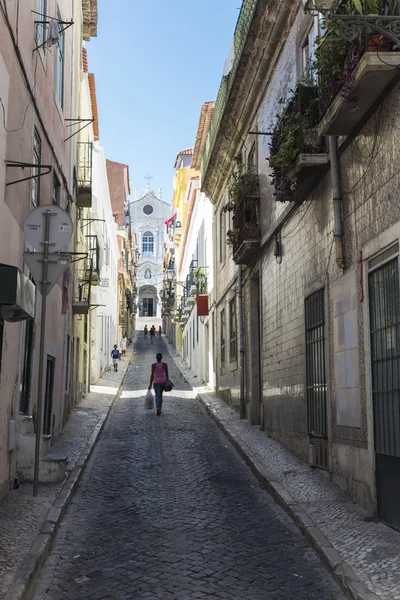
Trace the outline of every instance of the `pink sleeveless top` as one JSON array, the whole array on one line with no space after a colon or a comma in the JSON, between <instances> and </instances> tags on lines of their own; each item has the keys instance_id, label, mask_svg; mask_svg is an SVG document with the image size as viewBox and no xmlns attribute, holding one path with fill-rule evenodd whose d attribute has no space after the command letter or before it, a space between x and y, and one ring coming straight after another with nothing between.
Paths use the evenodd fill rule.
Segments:
<instances>
[{"instance_id":1,"label":"pink sleeveless top","mask_svg":"<svg viewBox=\"0 0 400 600\"><path fill-rule=\"evenodd\" d=\"M154 383L164 383L167 381L165 373L165 363L161 362L157 362L156 364L155 362L154 379Z\"/></svg>"}]
</instances>

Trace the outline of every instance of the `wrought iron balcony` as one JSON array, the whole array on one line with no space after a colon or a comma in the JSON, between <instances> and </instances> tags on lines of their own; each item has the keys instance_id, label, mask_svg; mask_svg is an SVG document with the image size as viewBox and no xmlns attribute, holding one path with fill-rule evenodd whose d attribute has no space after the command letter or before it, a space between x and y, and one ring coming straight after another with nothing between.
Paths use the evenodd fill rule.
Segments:
<instances>
[{"instance_id":1,"label":"wrought iron balcony","mask_svg":"<svg viewBox=\"0 0 400 600\"><path fill-rule=\"evenodd\" d=\"M229 231L227 235L227 242L233 246L233 259L236 264L246 265L250 264L260 247L259 203L260 199L258 195L248 196L242 198L235 208L233 216L233 230Z\"/></svg>"},{"instance_id":2,"label":"wrought iron balcony","mask_svg":"<svg viewBox=\"0 0 400 600\"><path fill-rule=\"evenodd\" d=\"M300 201L314 185L328 159L324 146L324 142L318 133L318 125L320 116L319 107L319 96L318 89L310 73L305 80L298 83L295 89L286 100L283 105L283 109L274 128L271 140L269 161L272 172L271 178L275 189L274 195L278 201Z\"/></svg>"},{"instance_id":3,"label":"wrought iron balcony","mask_svg":"<svg viewBox=\"0 0 400 600\"><path fill-rule=\"evenodd\" d=\"M328 13L325 21L326 31L316 49L313 67L319 86L321 119L318 130L320 135L349 135L365 118L385 91L398 76L399 53L400 47L396 40L400 30L399 3L395 0L380 0L375 5L376 14L371 14L371 4L362 0L356 4L353 0L342 0L335 3L334 10Z\"/></svg>"},{"instance_id":4,"label":"wrought iron balcony","mask_svg":"<svg viewBox=\"0 0 400 600\"><path fill-rule=\"evenodd\" d=\"M90 208L92 205L92 158L93 146L91 142L78 142L77 147L77 178L78 194L77 203L80 208Z\"/></svg>"}]
</instances>

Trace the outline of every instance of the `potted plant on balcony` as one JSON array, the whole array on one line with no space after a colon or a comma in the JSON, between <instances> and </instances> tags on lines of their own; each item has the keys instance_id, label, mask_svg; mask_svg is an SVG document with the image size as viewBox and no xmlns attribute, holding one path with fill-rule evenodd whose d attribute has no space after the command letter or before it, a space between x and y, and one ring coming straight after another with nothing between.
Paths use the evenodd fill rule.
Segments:
<instances>
[{"instance_id":1,"label":"potted plant on balcony","mask_svg":"<svg viewBox=\"0 0 400 600\"><path fill-rule=\"evenodd\" d=\"M231 211L235 211L235 208L246 198L259 198L259 180L258 175L255 171L254 167L249 166L245 164L239 164L236 169L232 172L229 187L229 202L225 205L223 210L226 212Z\"/></svg>"},{"instance_id":2,"label":"potted plant on balcony","mask_svg":"<svg viewBox=\"0 0 400 600\"><path fill-rule=\"evenodd\" d=\"M317 126L319 118L318 90L313 77L309 76L298 82L295 89L291 90L287 98L280 101L283 108L281 112L277 117L277 122L273 130L270 146L269 164L272 170L271 180L275 188L276 200L283 201L291 200L297 184L296 164L300 153L316 154L321 152L321 144L317 131Z\"/></svg>"},{"instance_id":3,"label":"potted plant on balcony","mask_svg":"<svg viewBox=\"0 0 400 600\"><path fill-rule=\"evenodd\" d=\"M359 15L368 16L397 16L399 12L398 0L353 0L353 2L355 9ZM367 44L367 51L372 52L387 52L393 49L393 42L383 34L373 34L368 37Z\"/></svg>"}]
</instances>

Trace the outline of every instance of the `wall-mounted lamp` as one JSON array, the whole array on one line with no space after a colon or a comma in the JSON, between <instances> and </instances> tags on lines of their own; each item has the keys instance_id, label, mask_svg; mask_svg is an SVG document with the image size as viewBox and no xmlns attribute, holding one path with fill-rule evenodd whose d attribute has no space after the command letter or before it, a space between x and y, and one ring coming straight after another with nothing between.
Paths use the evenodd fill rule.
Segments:
<instances>
[{"instance_id":1,"label":"wall-mounted lamp","mask_svg":"<svg viewBox=\"0 0 400 600\"><path fill-rule=\"evenodd\" d=\"M274 249L274 255L278 264L282 263L282 252L281 235L281 231L277 232L275 236Z\"/></svg>"}]
</instances>

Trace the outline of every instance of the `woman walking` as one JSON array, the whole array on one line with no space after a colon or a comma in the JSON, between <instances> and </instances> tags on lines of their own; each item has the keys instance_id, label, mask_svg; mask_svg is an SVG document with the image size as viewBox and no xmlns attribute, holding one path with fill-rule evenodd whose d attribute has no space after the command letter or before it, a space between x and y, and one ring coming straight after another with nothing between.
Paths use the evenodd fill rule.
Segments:
<instances>
[{"instance_id":1,"label":"woman walking","mask_svg":"<svg viewBox=\"0 0 400 600\"><path fill-rule=\"evenodd\" d=\"M168 372L168 366L166 362L162 362L162 353L157 353L156 358L157 362L152 364L151 374L149 386L149 391L154 382L155 399L156 407L158 416L161 415L162 404L164 387L169 377Z\"/></svg>"}]
</instances>

